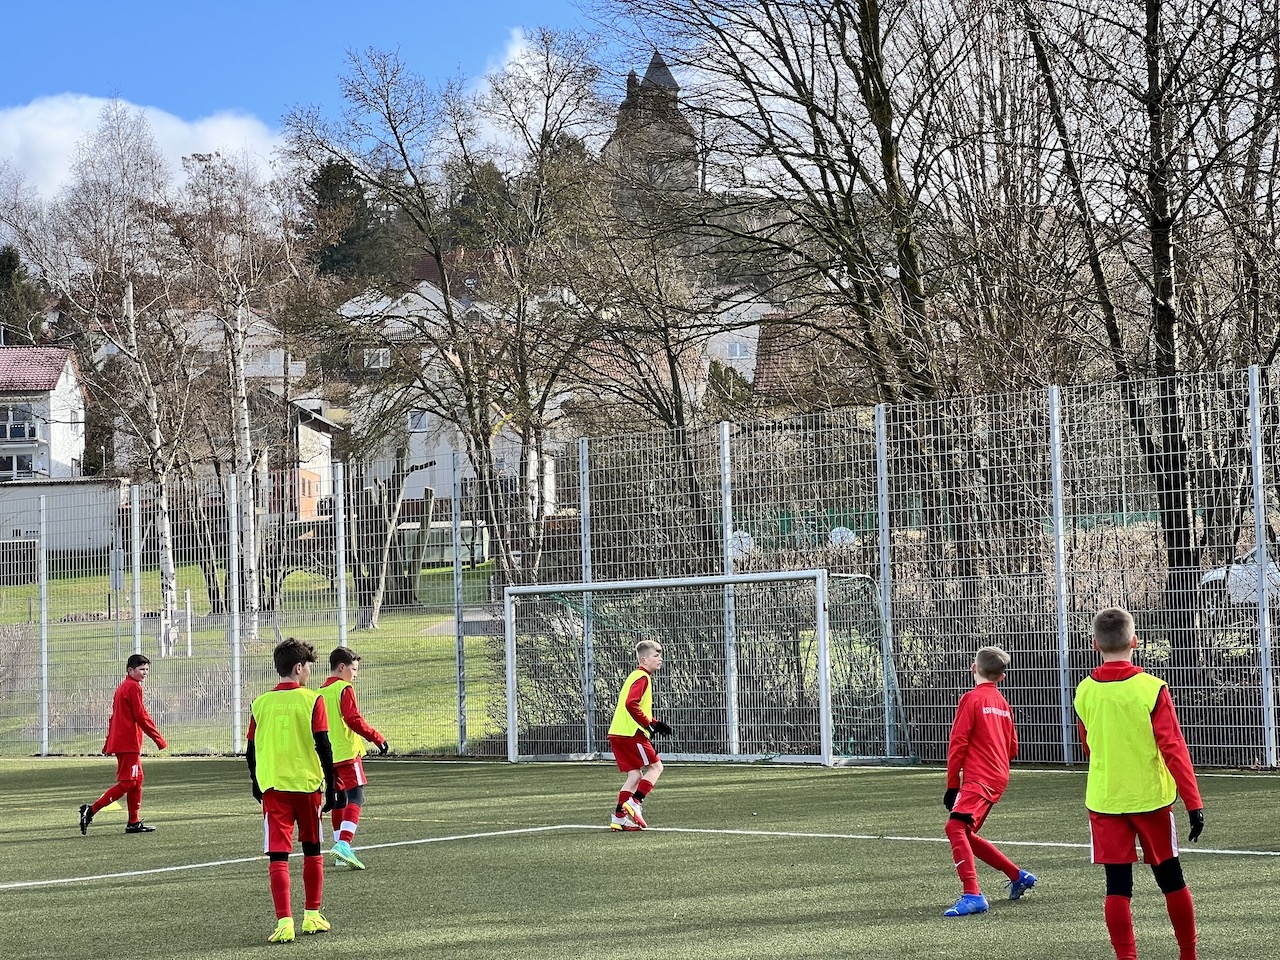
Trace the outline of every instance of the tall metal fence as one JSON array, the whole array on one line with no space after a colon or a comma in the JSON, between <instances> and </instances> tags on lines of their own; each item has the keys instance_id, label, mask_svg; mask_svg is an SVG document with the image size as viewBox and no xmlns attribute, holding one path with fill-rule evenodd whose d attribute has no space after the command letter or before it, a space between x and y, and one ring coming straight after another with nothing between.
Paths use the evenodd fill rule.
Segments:
<instances>
[{"instance_id":1,"label":"tall metal fence","mask_svg":"<svg viewBox=\"0 0 1280 960\"><path fill-rule=\"evenodd\" d=\"M1280 594L1276 555L1278 391L1265 370L1251 369L1169 380L1097 384L915 404L828 412L784 420L592 440L564 457L562 490L577 492L581 530L566 530L542 580L624 579L819 567L878 579L913 754L925 760L943 760L955 702L969 684L973 652L984 644L1001 643L1014 659L1004 690L1016 709L1024 760L1061 763L1081 760L1071 705L1075 685L1097 663L1090 636L1091 617L1101 606L1125 605L1134 612L1140 638L1137 661L1169 682L1197 762L1242 767L1277 765L1276 659L1270 626L1272 603ZM1267 560L1258 564L1253 547L1265 541Z\"/></svg>"},{"instance_id":2,"label":"tall metal fence","mask_svg":"<svg viewBox=\"0 0 1280 960\"><path fill-rule=\"evenodd\" d=\"M545 582L625 580L819 568L878 581L856 601L877 616L893 658L911 756L941 761L956 700L970 682L969 665L976 647L999 642L1014 658L1004 689L1016 711L1024 760L1058 763L1081 760L1070 701L1075 685L1097 661L1088 636L1091 617L1099 607L1120 603L1135 612L1139 636L1138 663L1168 680L1197 763L1243 767L1277 766L1277 661L1271 625L1280 579L1275 559L1280 502L1280 394L1267 368L1170 379L1085 385L578 441L557 455L558 504L548 523L538 579ZM277 636L298 635L323 652L343 640L364 657L358 690L363 711L399 751L505 756L506 734L500 611L491 565L461 516L463 470L455 466L453 488L414 506L419 527L403 529L392 542L393 569L377 630L362 629L362 582L337 543L368 549L358 518L374 516L386 493L362 473L336 482L330 512L312 517L264 518L263 604L255 625L238 613L234 511L219 484L173 491L170 513L178 544L178 617L161 623L154 490L103 483L113 518L100 524L50 483L43 501L0 497L0 585L0 752L95 752L127 654L138 648L157 661L147 682L152 711L177 752L224 752L239 748L250 699L273 683L269 652Z\"/></svg>"},{"instance_id":3,"label":"tall metal fence","mask_svg":"<svg viewBox=\"0 0 1280 960\"><path fill-rule=\"evenodd\" d=\"M242 542L234 485L212 479L169 483L164 511L156 485L103 481L0 485L0 533L13 536L0 542L0 754L95 753L102 748L113 695L130 653L145 653L153 662L144 695L173 753L242 752L251 700L277 683L270 652L279 639L292 635L314 644L319 657L313 685L328 673L328 653L341 642L363 657L357 692L364 715L399 753L501 755L505 753L501 626L489 616L489 571L457 511L460 468L446 496L401 502L397 534L385 543L389 467L356 471L350 477L335 463L333 486L305 510L270 502L259 509L258 602L252 605L243 551L227 547ZM167 609L162 597L163 558L161 521L169 518L176 602ZM369 592L385 546L389 559L376 629L360 628L370 614Z\"/></svg>"}]
</instances>

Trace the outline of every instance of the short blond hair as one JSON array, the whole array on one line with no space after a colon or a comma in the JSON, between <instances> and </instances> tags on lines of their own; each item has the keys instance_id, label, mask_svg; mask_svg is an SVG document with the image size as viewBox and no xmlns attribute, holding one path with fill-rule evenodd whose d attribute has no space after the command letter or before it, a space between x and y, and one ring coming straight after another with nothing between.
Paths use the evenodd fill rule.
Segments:
<instances>
[{"instance_id":1,"label":"short blond hair","mask_svg":"<svg viewBox=\"0 0 1280 960\"><path fill-rule=\"evenodd\" d=\"M661 643L652 639L642 639L635 644L635 653L637 660L648 656L661 650Z\"/></svg>"},{"instance_id":2,"label":"short blond hair","mask_svg":"<svg viewBox=\"0 0 1280 960\"><path fill-rule=\"evenodd\" d=\"M1132 616L1125 608L1111 607L1099 611L1095 616L1093 622L1093 638L1099 650L1104 653L1119 653L1129 648L1135 635L1135 624Z\"/></svg>"},{"instance_id":3,"label":"short blond hair","mask_svg":"<svg viewBox=\"0 0 1280 960\"><path fill-rule=\"evenodd\" d=\"M984 679L992 681L999 680L1007 670L1011 659L1008 653L998 646L986 646L978 650L975 656L975 664L978 672Z\"/></svg>"}]
</instances>

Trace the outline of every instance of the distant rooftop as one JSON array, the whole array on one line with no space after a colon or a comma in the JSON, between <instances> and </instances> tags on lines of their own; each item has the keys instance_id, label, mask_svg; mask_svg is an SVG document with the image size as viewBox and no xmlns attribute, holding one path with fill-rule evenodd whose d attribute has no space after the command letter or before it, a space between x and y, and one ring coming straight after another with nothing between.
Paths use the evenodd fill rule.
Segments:
<instances>
[{"instance_id":1,"label":"distant rooftop","mask_svg":"<svg viewBox=\"0 0 1280 960\"><path fill-rule=\"evenodd\" d=\"M66 365L73 356L72 350L64 348L42 347L0 347L0 393L44 392L54 389Z\"/></svg>"}]
</instances>

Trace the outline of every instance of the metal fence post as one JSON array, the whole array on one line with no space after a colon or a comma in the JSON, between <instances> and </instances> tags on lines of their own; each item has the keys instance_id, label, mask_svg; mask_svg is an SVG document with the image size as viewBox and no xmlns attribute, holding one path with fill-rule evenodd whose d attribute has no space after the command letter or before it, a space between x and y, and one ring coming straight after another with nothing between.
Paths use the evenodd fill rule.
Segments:
<instances>
[{"instance_id":1,"label":"metal fence post","mask_svg":"<svg viewBox=\"0 0 1280 960\"><path fill-rule=\"evenodd\" d=\"M504 589L505 664L507 702L506 706L507 728L507 752L509 762L516 762L518 758L518 731L515 628L515 606L517 601L508 588Z\"/></svg>"},{"instance_id":2,"label":"metal fence post","mask_svg":"<svg viewBox=\"0 0 1280 960\"><path fill-rule=\"evenodd\" d=\"M338 642L340 646L346 647L348 636L347 630L346 551L345 490L345 479L344 464L335 460L332 464L333 480L333 505L335 548L335 582L337 597Z\"/></svg>"},{"instance_id":3,"label":"metal fence post","mask_svg":"<svg viewBox=\"0 0 1280 960\"><path fill-rule=\"evenodd\" d=\"M879 596L881 608L882 631L881 648L883 683L885 756L896 756L898 739L895 710L896 697L892 682L894 671L894 636L892 612L892 563L886 405L882 403L875 406L877 477L878 552L880 580Z\"/></svg>"},{"instance_id":4,"label":"metal fence post","mask_svg":"<svg viewBox=\"0 0 1280 960\"><path fill-rule=\"evenodd\" d=\"M38 499L38 523L37 576L39 586L40 688L41 738L40 752L43 757L49 755L49 696L48 569L46 546L47 520L46 497L42 494Z\"/></svg>"},{"instance_id":5,"label":"metal fence post","mask_svg":"<svg viewBox=\"0 0 1280 960\"><path fill-rule=\"evenodd\" d=\"M815 631L817 636L820 710L820 755L823 766L832 766L834 762L833 725L829 617L828 590L829 580L827 570L818 570L816 581L815 616Z\"/></svg>"},{"instance_id":6,"label":"metal fence post","mask_svg":"<svg viewBox=\"0 0 1280 960\"><path fill-rule=\"evenodd\" d=\"M452 480L451 505L455 631L456 680L457 692L457 719L459 754L467 754L465 618L463 574L462 570L461 503L462 494L460 453L454 450L451 458ZM473 543L476 531L473 518Z\"/></svg>"},{"instance_id":7,"label":"metal fence post","mask_svg":"<svg viewBox=\"0 0 1280 960\"><path fill-rule=\"evenodd\" d=\"M130 485L130 504L132 579L131 593L132 599L133 652L139 655L142 651L142 598L141 589L142 567L142 547L140 497L140 487L136 483Z\"/></svg>"},{"instance_id":8,"label":"metal fence post","mask_svg":"<svg viewBox=\"0 0 1280 960\"><path fill-rule=\"evenodd\" d=\"M1054 538L1054 570L1059 656L1059 681L1060 715L1063 757L1065 763L1074 764L1072 707L1070 680L1067 593L1066 584L1065 525L1063 499L1062 452L1062 434L1059 387L1051 386L1048 392L1052 486L1052 503Z\"/></svg>"},{"instance_id":9,"label":"metal fence post","mask_svg":"<svg viewBox=\"0 0 1280 960\"><path fill-rule=\"evenodd\" d=\"M726 584L724 589L725 675L726 707L726 726L728 737L728 754L732 756L739 754L738 705L738 674L736 660L736 618L734 585ZM734 573L733 542L732 479L728 421L719 423L719 448L723 533L723 571L726 577Z\"/></svg>"},{"instance_id":10,"label":"metal fence post","mask_svg":"<svg viewBox=\"0 0 1280 960\"><path fill-rule=\"evenodd\" d=\"M1267 767L1277 766L1276 720L1271 649L1269 631L1269 592L1268 577L1271 566L1267 524L1262 436L1262 412L1260 370L1256 364L1248 367L1250 415L1250 441L1256 553L1257 587L1257 604L1263 737Z\"/></svg>"},{"instance_id":11,"label":"metal fence post","mask_svg":"<svg viewBox=\"0 0 1280 960\"><path fill-rule=\"evenodd\" d=\"M583 690L586 731L586 751L593 754L596 748L594 727L596 708L595 696L594 629L591 593L583 594ZM591 531L589 457L589 440L583 436L578 442L581 563L583 583L590 583L592 579L591 558Z\"/></svg>"},{"instance_id":12,"label":"metal fence post","mask_svg":"<svg viewBox=\"0 0 1280 960\"><path fill-rule=\"evenodd\" d=\"M242 673L240 631L240 584L238 502L238 481L233 478L227 484L228 556L228 576L229 598L228 625L232 667L232 754L238 752L241 741L242 719Z\"/></svg>"}]
</instances>

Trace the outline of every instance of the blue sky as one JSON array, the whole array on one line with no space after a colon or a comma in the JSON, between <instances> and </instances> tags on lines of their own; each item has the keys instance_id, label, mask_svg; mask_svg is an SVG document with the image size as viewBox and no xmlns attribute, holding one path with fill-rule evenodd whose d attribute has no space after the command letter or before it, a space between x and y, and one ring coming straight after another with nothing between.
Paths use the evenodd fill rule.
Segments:
<instances>
[{"instance_id":1,"label":"blue sky","mask_svg":"<svg viewBox=\"0 0 1280 960\"><path fill-rule=\"evenodd\" d=\"M42 194L55 191L76 143L95 126L104 101L113 96L145 110L159 144L175 158L195 150L226 149L270 150L283 114L294 104L315 104L330 110L339 106L338 82L349 49L396 49L423 77L442 81L460 74L473 79L500 65L523 33L539 26L570 28L589 25L572 0L390 0L289 2L226 0L212 3L136 0L114 3L77 0L26 1L6 5L4 20L9 40L0 59L0 165L20 173Z\"/></svg>"}]
</instances>

